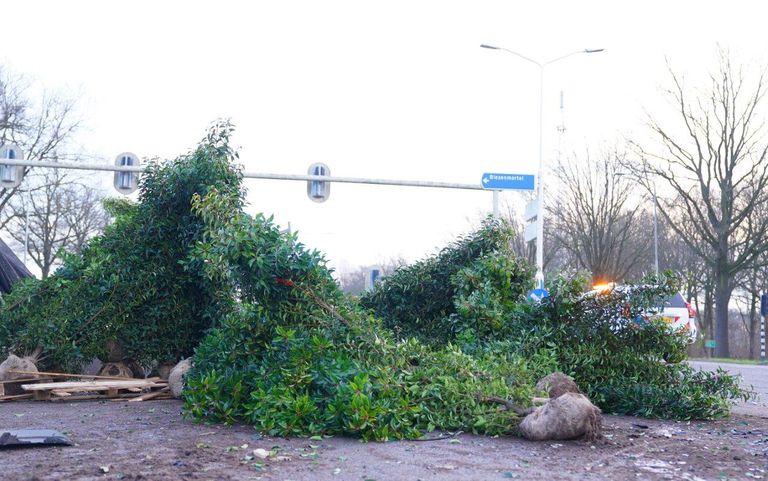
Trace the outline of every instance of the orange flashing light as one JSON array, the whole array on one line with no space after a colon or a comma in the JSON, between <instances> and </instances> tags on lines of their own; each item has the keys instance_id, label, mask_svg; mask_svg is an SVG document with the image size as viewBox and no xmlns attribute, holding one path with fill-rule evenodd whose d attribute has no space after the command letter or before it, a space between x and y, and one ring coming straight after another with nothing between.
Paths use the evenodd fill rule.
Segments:
<instances>
[{"instance_id":1,"label":"orange flashing light","mask_svg":"<svg viewBox=\"0 0 768 481\"><path fill-rule=\"evenodd\" d=\"M612 290L615 286L615 283L611 282L609 283L599 284L593 285L593 290L603 292Z\"/></svg>"}]
</instances>

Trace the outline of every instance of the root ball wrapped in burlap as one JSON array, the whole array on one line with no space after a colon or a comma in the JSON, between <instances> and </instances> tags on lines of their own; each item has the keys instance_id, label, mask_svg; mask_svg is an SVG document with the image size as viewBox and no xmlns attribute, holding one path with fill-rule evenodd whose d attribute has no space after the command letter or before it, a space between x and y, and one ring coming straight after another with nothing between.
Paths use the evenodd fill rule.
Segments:
<instances>
[{"instance_id":1,"label":"root ball wrapped in burlap","mask_svg":"<svg viewBox=\"0 0 768 481\"><path fill-rule=\"evenodd\" d=\"M171 371L168 378L168 382L172 395L177 398L181 397L182 392L184 388L184 376L192 366L191 358L189 358L179 362Z\"/></svg>"},{"instance_id":2,"label":"root ball wrapped in burlap","mask_svg":"<svg viewBox=\"0 0 768 481\"><path fill-rule=\"evenodd\" d=\"M547 392L550 398L553 399L557 398L566 393L574 393L583 394L578 387L572 378L561 372L555 372L546 376L538 381L535 387L536 391L542 391Z\"/></svg>"},{"instance_id":3,"label":"root ball wrapped in burlap","mask_svg":"<svg viewBox=\"0 0 768 481\"><path fill-rule=\"evenodd\" d=\"M601 438L602 422L602 414L600 409L592 404L590 400L582 394L569 392L549 401L524 418L520 425L520 431L523 437L533 441L556 440L566 440L583 438L589 442Z\"/></svg>"},{"instance_id":4,"label":"root ball wrapped in burlap","mask_svg":"<svg viewBox=\"0 0 768 481\"><path fill-rule=\"evenodd\" d=\"M35 357L30 356L21 358L15 355L10 354L7 359L0 364L0 381L6 381L18 379L29 378L31 375L15 373L10 371L38 372L38 370L35 363L36 361Z\"/></svg>"},{"instance_id":5,"label":"root ball wrapped in burlap","mask_svg":"<svg viewBox=\"0 0 768 481\"><path fill-rule=\"evenodd\" d=\"M100 376L121 377L129 378L133 378L134 374L132 370L125 363L121 362L108 362L104 364L99 373Z\"/></svg>"}]
</instances>

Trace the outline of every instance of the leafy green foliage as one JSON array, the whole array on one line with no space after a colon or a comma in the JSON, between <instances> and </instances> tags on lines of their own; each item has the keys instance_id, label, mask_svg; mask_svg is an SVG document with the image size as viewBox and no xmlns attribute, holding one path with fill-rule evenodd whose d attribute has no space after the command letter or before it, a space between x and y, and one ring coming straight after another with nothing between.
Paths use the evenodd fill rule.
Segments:
<instances>
[{"instance_id":1,"label":"leafy green foliage","mask_svg":"<svg viewBox=\"0 0 768 481\"><path fill-rule=\"evenodd\" d=\"M31 351L39 345L44 349L43 367L56 367L73 370L94 357L106 358L108 341L119 345L124 357L148 365L158 361L172 361L190 355L213 319L211 290L198 271L184 269L181 263L202 235L203 221L191 211L192 194L205 194L212 188L229 192L239 199L241 175L231 162L235 155L227 145L232 127L224 122L214 127L196 150L167 163L151 162L141 179L139 201L135 204L125 201L110 201L106 207L116 218L103 235L92 240L80 255L66 257L64 264L54 275L42 281L30 280L12 291L0 311L0 352Z\"/></svg>"},{"instance_id":2,"label":"leafy green foliage","mask_svg":"<svg viewBox=\"0 0 768 481\"><path fill-rule=\"evenodd\" d=\"M468 255L459 256L454 250L466 253L465 240L461 240L436 256L396 272L362 300L378 314L391 317L387 321L396 332L406 333L435 344L456 343L463 352L475 357L506 351L527 360L538 359L539 366L546 366L545 374L558 369L570 374L597 405L607 412L679 419L723 417L728 414L730 402L747 396L733 376L694 371L683 362L686 358L686 339L683 333L671 333L662 321L645 319L647 313L661 299L677 291L677 280L670 272L658 279L650 278L640 285L620 287L604 292L588 292L588 277L581 275L554 278L548 285L552 295L539 305L526 302L524 296L532 286L532 268L509 254L502 245L496 245L494 250L472 257ZM489 235L487 228L470 236L473 245L489 246L499 235ZM444 300L428 310L424 305L411 306L410 302L420 302L418 296ZM451 274L440 277L447 285L433 286L437 266ZM441 256L454 260L459 257L466 261L462 266L442 262ZM447 308L449 296L453 310Z\"/></svg>"},{"instance_id":3,"label":"leafy green foliage","mask_svg":"<svg viewBox=\"0 0 768 481\"><path fill-rule=\"evenodd\" d=\"M538 333L520 353L548 347L562 370L571 375L592 400L606 412L622 414L681 419L709 419L728 415L731 400L746 398L746 393L738 387L738 379L724 373L714 376L710 373L693 371L686 363L686 334L679 332L674 334L662 320L645 320L647 313L662 299L677 291L677 280L670 272L658 279L650 278L642 285L618 287L607 291L585 293L586 277L556 278L552 284L552 295L539 308L542 315L535 318L521 318L517 329L532 329Z\"/></svg>"},{"instance_id":4,"label":"leafy green foliage","mask_svg":"<svg viewBox=\"0 0 768 481\"><path fill-rule=\"evenodd\" d=\"M517 334L510 329L515 325L514 319L531 315L531 307L526 301L527 292L534 287L533 276L535 269L525 261L503 251L483 256L459 271L450 280L455 287L454 304L455 312L448 317L445 331L455 335L470 331L479 338L488 340L495 339L505 339Z\"/></svg>"},{"instance_id":5,"label":"leafy green foliage","mask_svg":"<svg viewBox=\"0 0 768 481\"><path fill-rule=\"evenodd\" d=\"M528 286L532 284L530 266L510 255L509 244L514 234L508 222L488 217L479 229L467 236L460 238L437 254L419 262L398 269L372 290L361 297L361 304L385 320L385 325L401 336L414 336L426 342L442 344L454 337L465 322L474 323L472 305L497 310L487 314L497 319L477 319L479 323L487 322L491 325L500 322L498 315L505 304L520 302Z\"/></svg>"},{"instance_id":6,"label":"leafy green foliage","mask_svg":"<svg viewBox=\"0 0 768 481\"><path fill-rule=\"evenodd\" d=\"M396 343L387 329L342 294L320 254L303 248L294 235L281 233L270 219L259 215L252 217L232 209L233 197L212 190L206 197L195 197L193 211L206 221L206 232L186 264L187 269L202 268L221 299L236 299L221 311L223 318L197 348L194 368L187 377L186 410L195 417L229 423L243 420L272 435L358 434L364 439L418 438L424 429L459 429L490 433L510 432L518 422L515 414L483 401L483 396L498 396L527 403L532 393L531 385L537 372L516 356L469 356L453 345L435 350L413 339Z\"/></svg>"},{"instance_id":7,"label":"leafy green foliage","mask_svg":"<svg viewBox=\"0 0 768 481\"><path fill-rule=\"evenodd\" d=\"M601 399L602 403L609 408L611 412L649 417L680 419L684 420L697 419L712 419L727 416L730 412L731 400L739 399L748 400L748 394L739 385L738 378L721 369L717 372L695 371L686 363L666 365L664 370L660 370L657 378L640 382L629 382L615 379L592 388L593 395Z\"/></svg>"},{"instance_id":8,"label":"leafy green foliage","mask_svg":"<svg viewBox=\"0 0 768 481\"><path fill-rule=\"evenodd\" d=\"M53 277L21 283L0 307L0 351L18 351L44 347L44 367L74 368L95 356L106 358L109 344L117 344L125 357L147 364L195 355L184 395L186 412L197 419L229 423L244 421L271 435L298 436L347 433L374 440L413 438L433 428L498 434L514 432L519 416L492 402L501 398L524 408L531 402L535 380L555 370L565 370L607 412L678 418L708 418L726 415L732 400L745 396L734 378L723 373L696 373L684 364L685 340L657 322L642 320L642 314L659 298L677 289L672 276L604 293L586 293L586 277L556 278L550 284L551 297L540 304L529 303L524 296L533 285L533 268L508 250L512 231L503 221L487 219L478 230L423 261L399 269L358 303L342 293L322 255L302 245L295 234L281 233L270 217L244 213L240 171L231 164L237 155L229 148L230 125L222 123L192 152L168 163L153 162L141 182L138 203L114 200L106 206L116 220L78 256L69 256Z\"/></svg>"}]
</instances>

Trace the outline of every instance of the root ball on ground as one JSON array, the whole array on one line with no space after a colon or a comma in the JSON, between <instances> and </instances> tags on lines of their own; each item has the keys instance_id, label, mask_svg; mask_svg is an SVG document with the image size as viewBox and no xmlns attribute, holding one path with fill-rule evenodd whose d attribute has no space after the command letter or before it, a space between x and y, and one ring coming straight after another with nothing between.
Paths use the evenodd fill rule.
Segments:
<instances>
[{"instance_id":1,"label":"root ball on ground","mask_svg":"<svg viewBox=\"0 0 768 481\"><path fill-rule=\"evenodd\" d=\"M123 377L129 378L133 378L134 373L127 365L121 362L108 362L104 364L99 373L100 376Z\"/></svg>"},{"instance_id":2,"label":"root ball on ground","mask_svg":"<svg viewBox=\"0 0 768 481\"><path fill-rule=\"evenodd\" d=\"M536 391L542 391L547 392L550 398L553 399L557 398L566 393L572 393L583 394L572 378L561 372L553 372L538 381L535 387Z\"/></svg>"},{"instance_id":3,"label":"root ball on ground","mask_svg":"<svg viewBox=\"0 0 768 481\"><path fill-rule=\"evenodd\" d=\"M592 404L590 400L582 394L569 392L549 401L524 418L520 425L520 431L523 437L533 441L556 440L565 440L583 438L589 442L600 438L602 427L602 413L600 409Z\"/></svg>"},{"instance_id":4,"label":"root ball on ground","mask_svg":"<svg viewBox=\"0 0 768 481\"><path fill-rule=\"evenodd\" d=\"M38 372L35 362L34 357L27 357L21 358L15 355L10 354L7 359L0 364L0 381L6 381L31 377L26 374L19 374L12 371Z\"/></svg>"},{"instance_id":5,"label":"root ball on ground","mask_svg":"<svg viewBox=\"0 0 768 481\"><path fill-rule=\"evenodd\" d=\"M168 378L168 382L172 395L177 398L181 397L182 392L184 388L184 376L192 366L191 358L189 358L179 362L171 371Z\"/></svg>"}]
</instances>

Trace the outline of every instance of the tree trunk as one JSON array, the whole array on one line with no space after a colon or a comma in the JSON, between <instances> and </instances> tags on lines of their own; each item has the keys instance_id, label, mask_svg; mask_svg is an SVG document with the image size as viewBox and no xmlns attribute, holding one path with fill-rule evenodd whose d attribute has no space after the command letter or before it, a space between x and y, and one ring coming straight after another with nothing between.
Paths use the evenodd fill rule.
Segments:
<instances>
[{"instance_id":1,"label":"tree trunk","mask_svg":"<svg viewBox=\"0 0 768 481\"><path fill-rule=\"evenodd\" d=\"M716 281L714 297L715 297L715 334L714 338L716 342L715 351L715 357L729 358L729 341L728 337L729 329L729 324L728 307L732 292L732 286L727 272L716 272Z\"/></svg>"}]
</instances>

